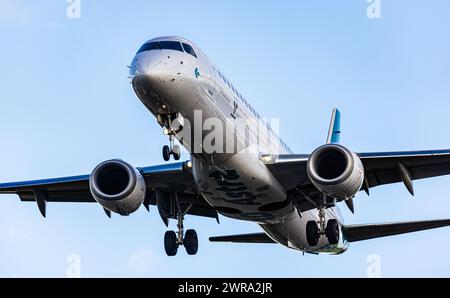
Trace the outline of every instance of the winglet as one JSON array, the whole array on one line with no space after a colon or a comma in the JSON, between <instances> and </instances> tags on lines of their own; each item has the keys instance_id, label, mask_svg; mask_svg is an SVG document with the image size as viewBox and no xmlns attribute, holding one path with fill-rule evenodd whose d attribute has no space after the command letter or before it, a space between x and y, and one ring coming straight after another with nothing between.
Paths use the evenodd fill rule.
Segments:
<instances>
[{"instance_id":1,"label":"winglet","mask_svg":"<svg viewBox=\"0 0 450 298\"><path fill-rule=\"evenodd\" d=\"M326 144L332 144L332 143L336 144L340 142L340 137L341 133L340 126L341 118L341 114L339 110L335 108L334 107L333 111L330 125Z\"/></svg>"}]
</instances>

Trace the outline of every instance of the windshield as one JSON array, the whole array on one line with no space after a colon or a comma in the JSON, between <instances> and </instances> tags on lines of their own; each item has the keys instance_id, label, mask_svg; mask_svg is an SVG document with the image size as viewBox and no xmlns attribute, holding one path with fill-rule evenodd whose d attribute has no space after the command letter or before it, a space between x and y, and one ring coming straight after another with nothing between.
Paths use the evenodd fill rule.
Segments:
<instances>
[{"instance_id":1,"label":"windshield","mask_svg":"<svg viewBox=\"0 0 450 298\"><path fill-rule=\"evenodd\" d=\"M197 56L193 48L193 47L188 44L185 43L181 44L180 42L176 41L161 41L157 42L149 42L145 44L141 47L137 53L138 54L142 52L156 50L173 50L183 52L185 52L197 58Z\"/></svg>"},{"instance_id":2,"label":"windshield","mask_svg":"<svg viewBox=\"0 0 450 298\"><path fill-rule=\"evenodd\" d=\"M180 42L174 41L162 41L160 42L150 42L145 44L141 47L137 53L138 54L145 51L158 50L173 50L183 52L183 50Z\"/></svg>"}]
</instances>

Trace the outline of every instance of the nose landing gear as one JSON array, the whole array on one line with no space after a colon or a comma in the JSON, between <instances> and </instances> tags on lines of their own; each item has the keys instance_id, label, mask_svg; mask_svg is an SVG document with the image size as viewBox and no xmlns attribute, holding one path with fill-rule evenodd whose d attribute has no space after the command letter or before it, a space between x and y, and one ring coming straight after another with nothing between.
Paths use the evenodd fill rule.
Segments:
<instances>
[{"instance_id":1,"label":"nose landing gear","mask_svg":"<svg viewBox=\"0 0 450 298\"><path fill-rule=\"evenodd\" d=\"M162 149L162 153L164 161L169 161L171 156L173 156L175 160L179 160L181 156L181 151L179 145L174 145L175 135L183 130L184 120L180 113L175 113L173 114L159 114L157 118L159 123L163 126L164 130L164 134L169 136L169 145L164 146Z\"/></svg>"},{"instance_id":2,"label":"nose landing gear","mask_svg":"<svg viewBox=\"0 0 450 298\"><path fill-rule=\"evenodd\" d=\"M168 145L164 146L162 150L163 158L165 161L169 161L170 160L170 156L173 155L174 159L178 161L179 159L180 161L181 153L180 148L178 145L174 145L174 136L173 134L169 134L170 145Z\"/></svg>"}]
</instances>

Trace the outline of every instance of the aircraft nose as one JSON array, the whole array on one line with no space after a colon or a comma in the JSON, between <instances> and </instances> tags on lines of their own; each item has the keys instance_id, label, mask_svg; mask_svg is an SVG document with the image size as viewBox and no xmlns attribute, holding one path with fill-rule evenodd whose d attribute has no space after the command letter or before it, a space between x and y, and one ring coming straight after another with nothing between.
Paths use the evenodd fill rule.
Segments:
<instances>
[{"instance_id":1,"label":"aircraft nose","mask_svg":"<svg viewBox=\"0 0 450 298\"><path fill-rule=\"evenodd\" d=\"M132 79L140 75L144 75L148 73L148 67L149 61L148 57L142 56L135 56L130 66L130 78Z\"/></svg>"},{"instance_id":2,"label":"aircraft nose","mask_svg":"<svg viewBox=\"0 0 450 298\"><path fill-rule=\"evenodd\" d=\"M168 67L167 63L164 63L163 58L154 55L150 55L143 53L136 56L133 60L130 67L130 79L132 80L138 77L145 77L151 80L163 80L168 71Z\"/></svg>"}]
</instances>

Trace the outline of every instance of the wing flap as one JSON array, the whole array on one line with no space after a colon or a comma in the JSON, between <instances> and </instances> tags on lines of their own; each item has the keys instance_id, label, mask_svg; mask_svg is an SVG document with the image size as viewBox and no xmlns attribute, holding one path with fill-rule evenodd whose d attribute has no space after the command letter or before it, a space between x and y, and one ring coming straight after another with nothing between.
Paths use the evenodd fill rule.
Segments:
<instances>
[{"instance_id":1,"label":"wing flap","mask_svg":"<svg viewBox=\"0 0 450 298\"><path fill-rule=\"evenodd\" d=\"M270 171L274 176L286 190L290 190L295 188L306 183L309 183L309 179L307 175L306 167L309 156L308 154L283 154L281 155L269 155L261 156L260 160L267 166Z\"/></svg>"},{"instance_id":2,"label":"wing flap","mask_svg":"<svg viewBox=\"0 0 450 298\"><path fill-rule=\"evenodd\" d=\"M86 190L87 191L61 191L55 192L43 191L46 195L46 201L48 202L65 203L69 202L74 203L96 203L96 200L92 196L90 192ZM36 201L34 192L16 192L22 202L32 202Z\"/></svg>"},{"instance_id":3,"label":"wing flap","mask_svg":"<svg viewBox=\"0 0 450 298\"><path fill-rule=\"evenodd\" d=\"M410 222L390 223L378 224L356 225L343 226L343 233L348 242L354 242L384 237L409 233L450 226L450 219L445 219L443 220L419 221Z\"/></svg>"},{"instance_id":4,"label":"wing flap","mask_svg":"<svg viewBox=\"0 0 450 298\"><path fill-rule=\"evenodd\" d=\"M210 242L222 242L243 243L251 243L270 244L277 243L269 237L269 236L264 233L253 233L255 234L251 234L233 235L225 236L211 237L209 238Z\"/></svg>"}]
</instances>

